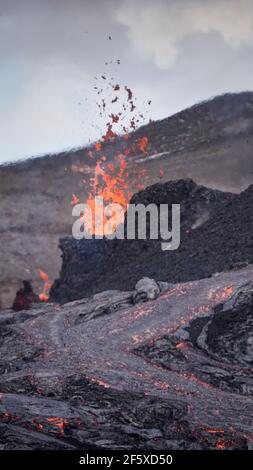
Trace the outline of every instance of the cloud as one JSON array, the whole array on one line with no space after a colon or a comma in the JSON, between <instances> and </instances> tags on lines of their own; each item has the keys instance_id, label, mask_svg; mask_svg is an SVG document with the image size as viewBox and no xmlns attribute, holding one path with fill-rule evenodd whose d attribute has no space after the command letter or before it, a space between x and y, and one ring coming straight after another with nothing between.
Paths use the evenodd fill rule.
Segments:
<instances>
[{"instance_id":1,"label":"cloud","mask_svg":"<svg viewBox=\"0 0 253 470\"><path fill-rule=\"evenodd\" d=\"M115 13L115 20L127 28L133 45L139 52L139 54L152 61L159 67L164 69L169 68L174 64L178 56L183 41L190 35L197 33L217 33L222 37L226 44L233 48L253 45L253 0L156 0L156 2L149 0L141 1L125 0L118 4Z\"/></svg>"},{"instance_id":2,"label":"cloud","mask_svg":"<svg viewBox=\"0 0 253 470\"><path fill-rule=\"evenodd\" d=\"M252 88L253 61L252 56L252 32L253 0L137 0L70 0L0 0L0 129L0 161L12 160L83 145L100 137L104 131L104 123L98 116L96 102L98 98L93 88L95 75L99 77L106 72L118 82L131 88L138 100L138 111L144 112L143 100L152 99L148 118L161 119L197 102L223 92L244 90ZM106 69L105 63L112 60L113 64ZM115 65L120 58L120 67Z\"/></svg>"}]
</instances>

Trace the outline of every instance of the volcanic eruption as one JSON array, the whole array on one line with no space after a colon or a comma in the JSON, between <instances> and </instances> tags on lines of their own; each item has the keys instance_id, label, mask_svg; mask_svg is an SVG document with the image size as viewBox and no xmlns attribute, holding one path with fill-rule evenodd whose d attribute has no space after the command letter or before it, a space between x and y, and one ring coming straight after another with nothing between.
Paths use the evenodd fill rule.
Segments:
<instances>
[{"instance_id":1,"label":"volcanic eruption","mask_svg":"<svg viewBox=\"0 0 253 470\"><path fill-rule=\"evenodd\" d=\"M113 135L110 121L108 140L97 142L89 149L92 166L75 165L72 175L89 178L88 202L91 206L96 195L102 195L107 202L121 202L124 208L124 225L128 216L128 203L181 205L181 245L175 252L162 252L160 240L140 240L96 239L93 230L91 239L76 240L69 236L61 239L62 266L59 278L51 285L47 272L40 268L39 275L43 284L39 298L29 298L29 305L21 302L31 288L26 283L15 302L20 308L1 311L0 380L0 437L3 448L32 449L251 449L253 439L252 416L252 308L253 302L252 269L253 190L251 186L237 194L196 184L190 177L160 182L143 188L140 173L130 182L129 159L134 158L130 151L140 152L140 159L151 158L148 136L135 134ZM68 204L70 210L82 201L82 190L70 193ZM109 157L107 145L118 146L122 146Z\"/></svg>"}]
</instances>

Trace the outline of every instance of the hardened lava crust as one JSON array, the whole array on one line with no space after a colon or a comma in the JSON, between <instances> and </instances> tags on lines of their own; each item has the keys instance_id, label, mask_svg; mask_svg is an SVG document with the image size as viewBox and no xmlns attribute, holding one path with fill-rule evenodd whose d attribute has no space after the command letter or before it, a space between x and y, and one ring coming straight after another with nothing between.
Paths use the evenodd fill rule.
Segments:
<instances>
[{"instance_id":1,"label":"hardened lava crust","mask_svg":"<svg viewBox=\"0 0 253 470\"><path fill-rule=\"evenodd\" d=\"M218 274L205 279L173 284L156 283L150 280L140 283L134 291L111 290L62 305L52 304L33 304L28 310L15 313L10 310L1 312L0 355L0 445L2 449L251 449L253 440L253 379L252 375L253 359L253 267L248 267ZM153 299L144 302L144 286L148 284L147 299Z\"/></svg>"}]
</instances>

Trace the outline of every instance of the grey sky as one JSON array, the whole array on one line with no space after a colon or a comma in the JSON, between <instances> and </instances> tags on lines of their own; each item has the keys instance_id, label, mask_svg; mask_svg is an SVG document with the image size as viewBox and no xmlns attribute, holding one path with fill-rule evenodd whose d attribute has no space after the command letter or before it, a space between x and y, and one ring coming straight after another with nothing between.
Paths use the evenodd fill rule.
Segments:
<instances>
[{"instance_id":1,"label":"grey sky","mask_svg":"<svg viewBox=\"0 0 253 470\"><path fill-rule=\"evenodd\" d=\"M87 0L0 0L0 62L1 66L0 83L0 162L17 159L78 146L100 137L104 130L95 105L94 76L101 76L105 71L119 82L131 87L138 99L139 111L143 110L145 100L152 99L149 116L153 119L163 118L196 102L224 92L252 89L253 63L253 0ZM105 62L113 60L112 64L106 69ZM122 62L116 66L117 58Z\"/></svg>"}]
</instances>

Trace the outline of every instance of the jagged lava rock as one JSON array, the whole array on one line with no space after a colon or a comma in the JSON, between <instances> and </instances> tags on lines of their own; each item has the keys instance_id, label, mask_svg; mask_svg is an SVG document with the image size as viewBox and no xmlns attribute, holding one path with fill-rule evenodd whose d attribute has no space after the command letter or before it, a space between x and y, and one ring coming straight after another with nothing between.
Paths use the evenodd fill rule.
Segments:
<instances>
[{"instance_id":1,"label":"jagged lava rock","mask_svg":"<svg viewBox=\"0 0 253 470\"><path fill-rule=\"evenodd\" d=\"M207 241L210 245L209 250L212 255L222 247L218 237L218 242L215 247L212 243L212 238L208 241L209 236L212 237L213 224L212 220L221 212L223 207L231 207L237 196L233 194L207 188L199 185L188 179L155 184L134 195L130 202L136 204L141 203L146 206L151 203L159 204L168 204L169 210L169 226L171 218L170 213L172 204L180 204L181 210L181 245L177 251L161 251L161 240L105 240L82 240L78 241L72 238L65 238L60 240L60 247L63 253L63 261L60 279L56 280L51 291L51 300L63 302L72 300L107 289L133 289L139 279L146 276L168 282L177 282L209 276L218 270L222 270L227 262L226 252L220 254L224 262L216 262L207 263L205 257L200 251L207 249ZM201 234L209 219L209 229L207 237ZM147 218L147 235L149 232L149 222ZM218 216L218 220L222 219L223 215ZM220 227L216 228L220 235ZM200 240L194 242L199 235ZM228 209L224 209L225 214Z\"/></svg>"}]
</instances>

